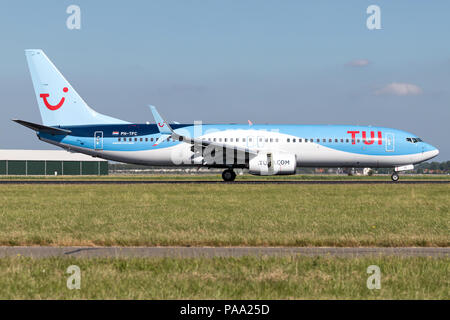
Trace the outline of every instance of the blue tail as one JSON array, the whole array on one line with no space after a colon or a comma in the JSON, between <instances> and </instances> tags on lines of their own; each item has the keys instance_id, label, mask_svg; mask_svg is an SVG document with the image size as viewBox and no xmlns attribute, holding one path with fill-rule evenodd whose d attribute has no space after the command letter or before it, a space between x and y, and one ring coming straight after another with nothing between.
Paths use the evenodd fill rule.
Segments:
<instances>
[{"instance_id":1,"label":"blue tail","mask_svg":"<svg viewBox=\"0 0 450 320\"><path fill-rule=\"evenodd\" d=\"M64 126L75 125L98 124L123 124L128 122L114 118L98 113L89 107L49 59L41 49L30 49L25 51L28 64L43 124L47 126Z\"/></svg>"}]
</instances>

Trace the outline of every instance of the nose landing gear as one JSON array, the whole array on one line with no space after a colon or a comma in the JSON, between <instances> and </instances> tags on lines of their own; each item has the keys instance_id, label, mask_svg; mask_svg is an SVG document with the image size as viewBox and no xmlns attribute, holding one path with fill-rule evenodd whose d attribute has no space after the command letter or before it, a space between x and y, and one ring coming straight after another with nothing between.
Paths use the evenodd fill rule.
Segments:
<instances>
[{"instance_id":1,"label":"nose landing gear","mask_svg":"<svg viewBox=\"0 0 450 320\"><path fill-rule=\"evenodd\" d=\"M222 176L223 180L226 182L230 182L234 181L236 177L236 173L231 169L227 169L223 171Z\"/></svg>"}]
</instances>

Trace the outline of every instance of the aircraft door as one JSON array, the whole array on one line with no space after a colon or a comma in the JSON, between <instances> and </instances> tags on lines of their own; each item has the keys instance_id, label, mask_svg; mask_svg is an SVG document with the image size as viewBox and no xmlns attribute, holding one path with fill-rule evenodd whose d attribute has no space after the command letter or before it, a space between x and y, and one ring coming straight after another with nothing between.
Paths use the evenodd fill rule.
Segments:
<instances>
[{"instance_id":1,"label":"aircraft door","mask_svg":"<svg viewBox=\"0 0 450 320\"><path fill-rule=\"evenodd\" d=\"M386 133L386 139L385 144L386 152L394 152L395 148L394 144L395 144L394 134L392 133Z\"/></svg>"},{"instance_id":2,"label":"aircraft door","mask_svg":"<svg viewBox=\"0 0 450 320\"><path fill-rule=\"evenodd\" d=\"M94 134L94 149L97 150L102 150L103 148L103 131L96 131Z\"/></svg>"}]
</instances>

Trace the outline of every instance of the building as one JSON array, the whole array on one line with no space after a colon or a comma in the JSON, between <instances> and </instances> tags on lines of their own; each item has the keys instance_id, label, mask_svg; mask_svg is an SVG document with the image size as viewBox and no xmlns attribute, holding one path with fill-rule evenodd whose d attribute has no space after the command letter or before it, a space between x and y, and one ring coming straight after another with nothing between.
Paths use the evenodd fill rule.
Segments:
<instances>
[{"instance_id":1,"label":"building","mask_svg":"<svg viewBox=\"0 0 450 320\"><path fill-rule=\"evenodd\" d=\"M78 153L72 153L62 150L0 150L0 175L108 175L108 161L101 159Z\"/></svg>"}]
</instances>

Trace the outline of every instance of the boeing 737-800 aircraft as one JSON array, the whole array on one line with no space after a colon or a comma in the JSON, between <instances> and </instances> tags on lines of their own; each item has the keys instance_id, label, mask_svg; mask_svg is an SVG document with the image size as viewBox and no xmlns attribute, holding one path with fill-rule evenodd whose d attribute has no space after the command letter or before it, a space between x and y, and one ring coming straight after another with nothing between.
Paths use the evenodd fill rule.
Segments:
<instances>
[{"instance_id":1,"label":"boeing 737-800 aircraft","mask_svg":"<svg viewBox=\"0 0 450 320\"><path fill-rule=\"evenodd\" d=\"M224 168L222 176L225 181L232 181L236 178L233 168L247 168L252 175L294 175L297 167L386 167L393 168L392 181L399 180L398 172L413 169L414 165L432 158L438 155L438 149L424 142L414 134L390 128L367 126L337 125L251 125L229 124L170 124L163 120L155 108L150 105L156 124L134 124L98 113L89 107L48 58L41 49L25 50L43 124L37 124L21 120L13 120L18 123L35 130L39 139L71 151L120 162L147 165L173 166L182 165L200 166L212 168Z\"/></svg>"}]
</instances>

